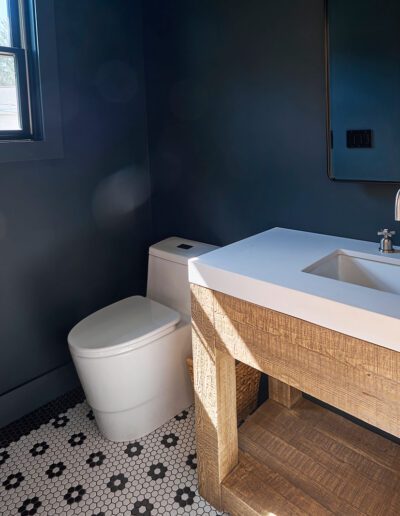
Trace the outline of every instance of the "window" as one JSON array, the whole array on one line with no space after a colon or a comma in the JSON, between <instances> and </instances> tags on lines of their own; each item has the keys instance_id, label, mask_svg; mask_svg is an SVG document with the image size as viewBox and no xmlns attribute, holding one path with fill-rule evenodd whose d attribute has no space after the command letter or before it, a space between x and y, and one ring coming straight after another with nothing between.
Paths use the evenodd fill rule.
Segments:
<instances>
[{"instance_id":1,"label":"window","mask_svg":"<svg viewBox=\"0 0 400 516\"><path fill-rule=\"evenodd\" d=\"M0 162L24 161L63 158L62 124L58 83L58 75L55 0L0 0Z\"/></svg>"},{"instance_id":2,"label":"window","mask_svg":"<svg viewBox=\"0 0 400 516\"><path fill-rule=\"evenodd\" d=\"M31 139L40 137L39 131L37 101L35 97L36 81L36 66L35 59L36 51L35 36L33 32L34 24L32 18L33 14L32 3L19 0L0 0L0 140Z\"/></svg>"}]
</instances>

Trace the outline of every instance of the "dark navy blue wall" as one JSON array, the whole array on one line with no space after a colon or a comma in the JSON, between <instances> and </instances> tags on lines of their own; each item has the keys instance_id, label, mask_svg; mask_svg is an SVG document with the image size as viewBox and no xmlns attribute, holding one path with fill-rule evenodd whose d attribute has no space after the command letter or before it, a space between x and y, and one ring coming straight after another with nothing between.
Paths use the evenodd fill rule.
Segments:
<instances>
[{"instance_id":1,"label":"dark navy blue wall","mask_svg":"<svg viewBox=\"0 0 400 516\"><path fill-rule=\"evenodd\" d=\"M376 230L382 226L397 227L393 221L394 185L333 182L327 177L325 130L324 35L324 0L232 0L226 2L211 0L177 1L149 0L144 3L145 53L150 160L153 190L154 224L157 238L175 234L222 245L274 226L281 226L377 241Z\"/></svg>"},{"instance_id":2,"label":"dark navy blue wall","mask_svg":"<svg viewBox=\"0 0 400 516\"><path fill-rule=\"evenodd\" d=\"M141 21L140 1L110 0L56 0L55 5L64 147L64 158L57 160L0 164L0 395L8 392L69 362L66 336L72 326L84 316L106 304L133 293L145 291L147 247L152 238L147 157ZM48 384L45 396L51 398L59 393Z\"/></svg>"}]
</instances>

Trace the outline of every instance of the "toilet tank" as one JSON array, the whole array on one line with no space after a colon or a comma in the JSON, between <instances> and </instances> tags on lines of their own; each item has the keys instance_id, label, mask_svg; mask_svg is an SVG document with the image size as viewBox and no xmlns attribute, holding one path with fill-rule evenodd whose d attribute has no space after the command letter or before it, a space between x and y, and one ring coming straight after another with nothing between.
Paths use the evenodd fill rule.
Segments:
<instances>
[{"instance_id":1,"label":"toilet tank","mask_svg":"<svg viewBox=\"0 0 400 516\"><path fill-rule=\"evenodd\" d=\"M147 297L162 304L179 311L181 314L190 316L191 307L190 300L190 288L188 278L188 260L193 257L196 257L216 249L216 246L177 237L171 237L155 244L149 248L148 272L147 285Z\"/></svg>"}]
</instances>

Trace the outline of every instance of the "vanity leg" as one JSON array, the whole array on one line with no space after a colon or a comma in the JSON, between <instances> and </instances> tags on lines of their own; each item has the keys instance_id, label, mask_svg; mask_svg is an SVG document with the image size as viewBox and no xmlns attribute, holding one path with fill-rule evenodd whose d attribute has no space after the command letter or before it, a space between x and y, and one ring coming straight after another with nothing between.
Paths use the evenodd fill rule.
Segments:
<instances>
[{"instance_id":1,"label":"vanity leg","mask_svg":"<svg viewBox=\"0 0 400 516\"><path fill-rule=\"evenodd\" d=\"M200 494L218 510L222 510L221 491L221 484L224 479L238 463L238 443L237 428L235 360L228 354L215 348L215 340L213 322L213 295L211 291L200 287L192 286L192 320L195 403L199 490Z\"/></svg>"},{"instance_id":2,"label":"vanity leg","mask_svg":"<svg viewBox=\"0 0 400 516\"><path fill-rule=\"evenodd\" d=\"M302 393L301 391L270 376L269 377L269 398L290 409L302 398Z\"/></svg>"}]
</instances>

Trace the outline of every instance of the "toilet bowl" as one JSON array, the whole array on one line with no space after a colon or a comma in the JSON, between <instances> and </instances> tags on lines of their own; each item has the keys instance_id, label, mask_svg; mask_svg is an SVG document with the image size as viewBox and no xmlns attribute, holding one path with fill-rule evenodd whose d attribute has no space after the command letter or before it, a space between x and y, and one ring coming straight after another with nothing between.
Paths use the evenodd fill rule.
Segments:
<instances>
[{"instance_id":1,"label":"toilet bowl","mask_svg":"<svg viewBox=\"0 0 400 516\"><path fill-rule=\"evenodd\" d=\"M190 405L193 400L193 392L186 368L186 358L191 356L190 293L187 273L187 259L214 250L215 246L173 237L149 247L149 261L147 297L132 296L108 306L86 317L71 330L68 337L69 349L88 402L92 408L99 430L107 439L119 442L137 439L149 433Z\"/></svg>"}]
</instances>

